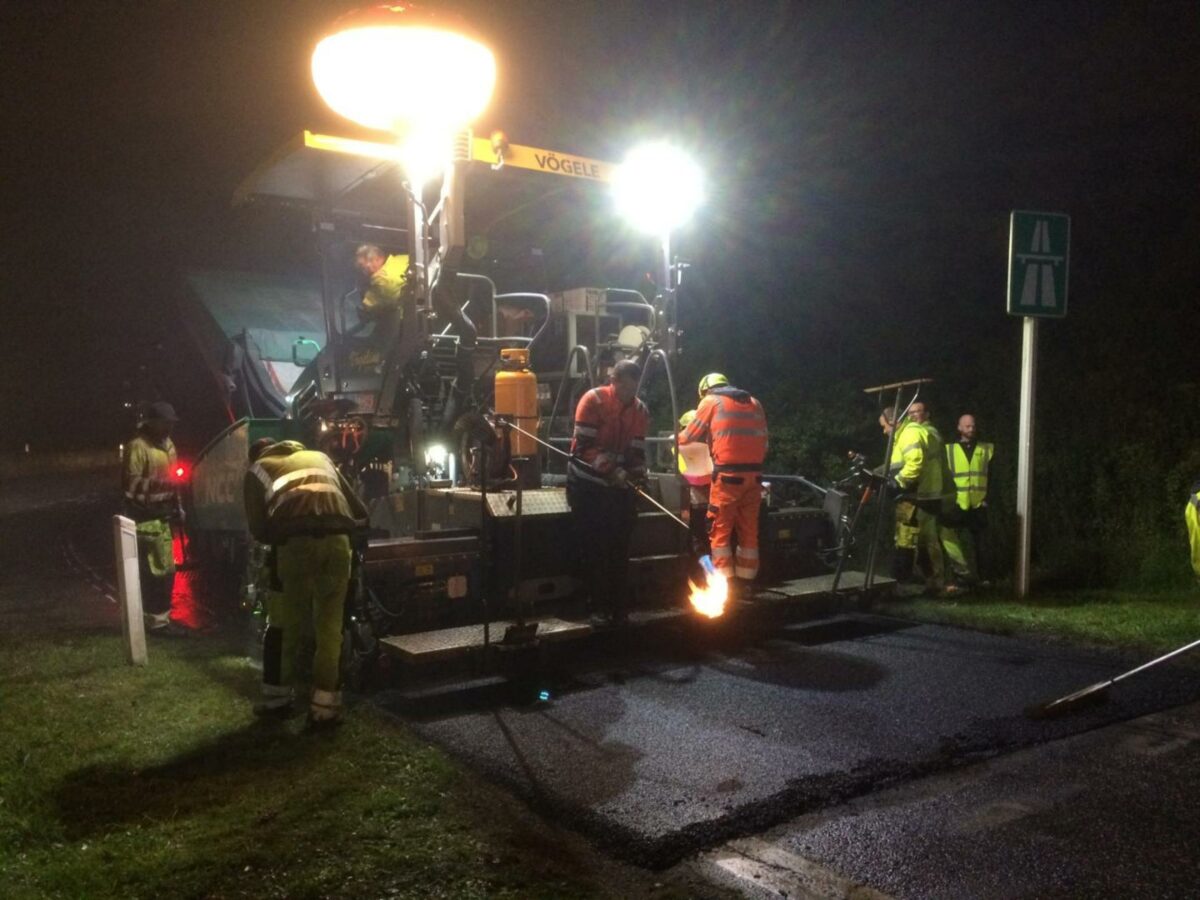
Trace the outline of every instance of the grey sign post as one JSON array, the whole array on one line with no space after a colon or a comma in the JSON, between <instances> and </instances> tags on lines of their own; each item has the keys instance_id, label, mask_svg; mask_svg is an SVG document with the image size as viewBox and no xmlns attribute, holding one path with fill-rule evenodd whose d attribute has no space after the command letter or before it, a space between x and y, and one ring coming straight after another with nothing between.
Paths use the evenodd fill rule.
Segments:
<instances>
[{"instance_id":1,"label":"grey sign post","mask_svg":"<svg viewBox=\"0 0 1200 900\"><path fill-rule=\"evenodd\" d=\"M1039 318L1065 318L1067 307L1070 237L1070 216L1059 213L1013 211L1010 217L1010 231L1007 290L1007 313L1023 317L1023 344L1018 459L1017 512L1019 533L1016 573L1016 595L1023 598L1029 592L1033 479L1034 415L1036 395L1037 333Z\"/></svg>"}]
</instances>

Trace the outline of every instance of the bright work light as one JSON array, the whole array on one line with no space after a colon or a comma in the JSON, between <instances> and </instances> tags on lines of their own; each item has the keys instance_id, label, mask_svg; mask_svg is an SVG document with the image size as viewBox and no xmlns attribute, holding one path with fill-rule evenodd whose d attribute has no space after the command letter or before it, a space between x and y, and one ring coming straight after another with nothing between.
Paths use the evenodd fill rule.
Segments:
<instances>
[{"instance_id":1,"label":"bright work light","mask_svg":"<svg viewBox=\"0 0 1200 900\"><path fill-rule=\"evenodd\" d=\"M468 124L486 108L495 85L496 71L493 53L480 42L442 26L443 20L409 3L393 3L347 14L335 23L333 32L318 43L312 58L313 79L321 96L334 111L364 126L403 135L409 131L452 133Z\"/></svg>"},{"instance_id":2,"label":"bright work light","mask_svg":"<svg viewBox=\"0 0 1200 900\"><path fill-rule=\"evenodd\" d=\"M453 135L445 130L437 129L416 129L408 133L401 141L399 149L399 158L407 179L415 190L440 175L452 153Z\"/></svg>"},{"instance_id":3,"label":"bright work light","mask_svg":"<svg viewBox=\"0 0 1200 900\"><path fill-rule=\"evenodd\" d=\"M425 458L426 466L441 471L446 468L448 459L448 452L446 447L439 444L435 444L426 448L425 453Z\"/></svg>"},{"instance_id":4,"label":"bright work light","mask_svg":"<svg viewBox=\"0 0 1200 900\"><path fill-rule=\"evenodd\" d=\"M635 228L654 235L664 235L687 222L704 199L703 176L698 165L682 150L664 141L640 146L631 151L616 171L613 180L614 199L618 210Z\"/></svg>"}]
</instances>

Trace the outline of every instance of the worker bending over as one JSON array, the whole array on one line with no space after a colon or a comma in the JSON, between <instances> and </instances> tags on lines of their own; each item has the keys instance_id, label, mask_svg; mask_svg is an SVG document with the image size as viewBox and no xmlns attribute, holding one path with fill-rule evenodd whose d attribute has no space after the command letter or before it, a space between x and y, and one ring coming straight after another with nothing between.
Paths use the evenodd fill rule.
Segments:
<instances>
[{"instance_id":1,"label":"worker bending over","mask_svg":"<svg viewBox=\"0 0 1200 900\"><path fill-rule=\"evenodd\" d=\"M176 462L176 449L169 435L178 419L170 402L155 402L149 406L135 436L125 447L122 462L122 482L125 515L135 522L140 580L145 626L153 634L182 634L187 630L171 622L170 615L176 567L173 550L172 520L180 515L179 500L172 477Z\"/></svg>"},{"instance_id":2,"label":"worker bending over","mask_svg":"<svg viewBox=\"0 0 1200 900\"><path fill-rule=\"evenodd\" d=\"M636 496L629 486L645 478L645 440L650 417L646 405L636 396L641 370L634 361L622 360L612 368L610 384L587 391L577 405L567 478L567 495L582 556L583 572L595 613L605 613L611 624L622 624L627 619L627 578L631 536L636 522Z\"/></svg>"},{"instance_id":3,"label":"worker bending over","mask_svg":"<svg viewBox=\"0 0 1200 900\"><path fill-rule=\"evenodd\" d=\"M327 456L291 440L263 445L257 442L251 450L251 464L244 479L244 500L249 529L255 540L272 545L282 600L272 603L278 629L270 647L264 641L263 711L286 712L292 701L297 652L309 627L315 640L309 725L318 729L340 721L339 661L341 653L344 600L351 573L351 533L365 526L368 512Z\"/></svg>"},{"instance_id":4,"label":"worker bending over","mask_svg":"<svg viewBox=\"0 0 1200 900\"><path fill-rule=\"evenodd\" d=\"M700 403L692 420L679 436L679 444L707 443L711 455L713 468L708 511L712 563L725 574L749 582L757 576L759 565L758 521L762 494L762 470L768 444L767 425L762 405L746 391L732 387L724 374L711 373L699 382Z\"/></svg>"},{"instance_id":5,"label":"worker bending over","mask_svg":"<svg viewBox=\"0 0 1200 900\"><path fill-rule=\"evenodd\" d=\"M981 536L987 525L989 472L994 453L994 444L977 440L977 421L970 413L959 417L957 428L959 440L946 446L946 456L950 475L955 492L956 503L939 530L949 570L958 581L971 585L981 584L980 548Z\"/></svg>"},{"instance_id":6,"label":"worker bending over","mask_svg":"<svg viewBox=\"0 0 1200 900\"><path fill-rule=\"evenodd\" d=\"M893 558L893 570L898 594L912 596L929 590L940 591L945 587L943 556L938 533L938 521L944 502L944 448L940 435L928 420L928 409L922 401L914 401L897 429L893 421L894 411L886 408L878 420L885 434L895 431L887 474L895 494L895 550ZM924 585L917 579L915 571L919 550L926 564Z\"/></svg>"}]
</instances>

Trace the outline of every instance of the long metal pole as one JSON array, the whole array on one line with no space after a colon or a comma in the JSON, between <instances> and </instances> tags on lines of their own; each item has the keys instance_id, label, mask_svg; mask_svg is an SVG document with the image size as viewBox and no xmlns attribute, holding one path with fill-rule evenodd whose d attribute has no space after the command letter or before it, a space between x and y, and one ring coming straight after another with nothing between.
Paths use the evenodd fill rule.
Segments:
<instances>
[{"instance_id":1,"label":"long metal pole","mask_svg":"<svg viewBox=\"0 0 1200 900\"><path fill-rule=\"evenodd\" d=\"M645 491L630 483L629 488L656 507L684 529L690 532L690 526ZM511 423L507 423L509 427L521 434L526 436L550 450L570 460L574 458L570 454L552 445L538 437ZM575 459L575 461L585 465L581 460Z\"/></svg>"},{"instance_id":2,"label":"long metal pole","mask_svg":"<svg viewBox=\"0 0 1200 900\"><path fill-rule=\"evenodd\" d=\"M1037 356L1037 340L1038 318L1025 316L1023 328L1023 343L1020 409L1016 511L1018 523L1018 540L1015 585L1017 598L1025 598L1029 592L1030 578L1034 438Z\"/></svg>"},{"instance_id":3,"label":"long metal pole","mask_svg":"<svg viewBox=\"0 0 1200 900\"><path fill-rule=\"evenodd\" d=\"M871 544L868 550L867 565L864 577L864 590L868 591L873 587L878 556L878 549L882 536L889 482L891 477L891 458L896 433L900 425L900 399L903 383L897 386L895 398L892 409L892 426L887 436L883 466L884 476L878 492L878 503L879 515L876 521Z\"/></svg>"}]
</instances>

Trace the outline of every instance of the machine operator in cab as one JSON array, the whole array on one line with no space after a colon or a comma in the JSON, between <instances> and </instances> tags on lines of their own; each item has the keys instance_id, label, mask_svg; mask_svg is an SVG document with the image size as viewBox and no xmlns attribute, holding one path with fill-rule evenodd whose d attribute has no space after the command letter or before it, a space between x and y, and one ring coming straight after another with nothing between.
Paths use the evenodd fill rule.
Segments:
<instances>
[{"instance_id":1,"label":"machine operator in cab","mask_svg":"<svg viewBox=\"0 0 1200 900\"><path fill-rule=\"evenodd\" d=\"M360 314L363 322L374 324L374 336L377 343L385 347L394 342L400 331L403 319L403 295L408 282L409 257L401 254L388 254L377 245L363 244L357 248L355 255L355 265L364 281Z\"/></svg>"},{"instance_id":2,"label":"machine operator in cab","mask_svg":"<svg viewBox=\"0 0 1200 900\"><path fill-rule=\"evenodd\" d=\"M409 261L406 255L385 253L378 245L364 244L358 247L355 254L355 266L366 281L363 291L362 308L365 318L374 318L393 311L402 316L401 295L406 284Z\"/></svg>"}]
</instances>

